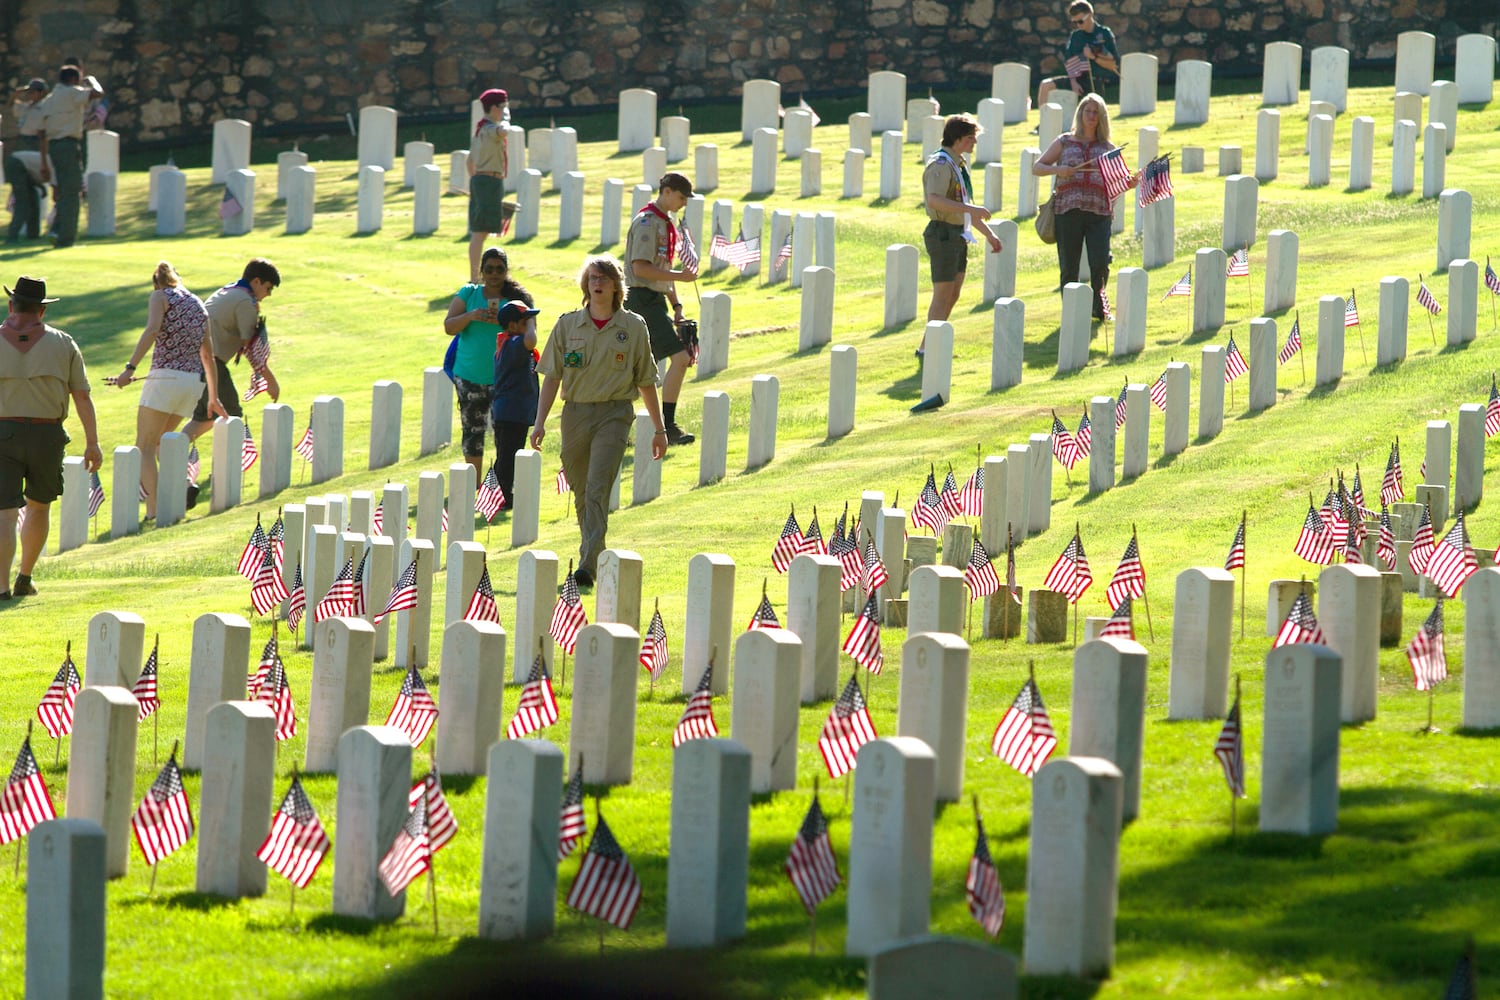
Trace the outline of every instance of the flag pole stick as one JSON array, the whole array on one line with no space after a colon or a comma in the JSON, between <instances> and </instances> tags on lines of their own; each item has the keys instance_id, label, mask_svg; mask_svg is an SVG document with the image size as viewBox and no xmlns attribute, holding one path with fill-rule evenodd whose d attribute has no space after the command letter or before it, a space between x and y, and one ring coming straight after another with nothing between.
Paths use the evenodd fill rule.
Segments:
<instances>
[{"instance_id":1,"label":"flag pole stick","mask_svg":"<svg viewBox=\"0 0 1500 1000\"><path fill-rule=\"evenodd\" d=\"M1230 791L1231 801L1231 840L1235 839L1237 832L1237 803L1238 797L1232 787ZM1241 688L1241 682L1240 673L1236 672L1236 688L1235 703L1239 703ZM1241 723L1240 739L1243 746L1243 727ZM1243 782L1243 776L1240 781Z\"/></svg>"},{"instance_id":2,"label":"flag pole stick","mask_svg":"<svg viewBox=\"0 0 1500 1000\"><path fill-rule=\"evenodd\" d=\"M1241 585L1241 641L1245 636L1245 593L1247 585L1247 574L1246 569L1245 560L1242 556L1241 563L1242 578ZM1247 509L1242 509L1242 540L1243 540L1247 517Z\"/></svg>"},{"instance_id":3,"label":"flag pole stick","mask_svg":"<svg viewBox=\"0 0 1500 1000\"><path fill-rule=\"evenodd\" d=\"M1357 333L1359 337L1362 355L1362 363L1367 363L1367 357L1363 340L1362 329L1362 323L1357 321L1356 326ZM1351 287L1351 293L1350 302L1356 302L1355 290Z\"/></svg>"},{"instance_id":4,"label":"flag pole stick","mask_svg":"<svg viewBox=\"0 0 1500 1000\"><path fill-rule=\"evenodd\" d=\"M158 709L153 712L153 765L159 764L158 744L159 736L160 709L158 704ZM153 649L153 658L156 658L159 651L159 633L157 633L155 639ZM158 662L158 676L159 674L159 660Z\"/></svg>"},{"instance_id":5,"label":"flag pole stick","mask_svg":"<svg viewBox=\"0 0 1500 1000\"><path fill-rule=\"evenodd\" d=\"M1306 355L1299 345L1298 353L1301 366L1302 380L1302 384L1306 386ZM1294 310L1294 325L1297 329L1300 337L1300 310Z\"/></svg>"},{"instance_id":6,"label":"flag pole stick","mask_svg":"<svg viewBox=\"0 0 1500 1000\"><path fill-rule=\"evenodd\" d=\"M1432 313L1423 305L1424 310L1427 314L1427 320L1429 324L1430 335L1434 346L1436 345L1435 334L1435 330L1432 318ZM1418 279L1420 287L1426 287L1419 274Z\"/></svg>"},{"instance_id":7,"label":"flag pole stick","mask_svg":"<svg viewBox=\"0 0 1500 1000\"><path fill-rule=\"evenodd\" d=\"M59 735L55 740L55 750L54 767L60 767L60 754L61 744L63 736ZM71 640L67 640L65 647L65 660L71 660Z\"/></svg>"},{"instance_id":8,"label":"flag pole stick","mask_svg":"<svg viewBox=\"0 0 1500 1000\"><path fill-rule=\"evenodd\" d=\"M1002 624L1002 641L1008 644L1009 634L1009 609L1014 600L1010 587L1009 574L1007 569L1007 580L1005 586L1006 593L1003 605ZM1008 566L1013 557L1013 535L1010 522L1007 522L1007 558Z\"/></svg>"},{"instance_id":9,"label":"flag pole stick","mask_svg":"<svg viewBox=\"0 0 1500 1000\"><path fill-rule=\"evenodd\" d=\"M1146 610L1148 621L1148 629L1151 639L1154 643L1154 627L1152 623L1149 605L1149 597L1146 592L1145 586L1143 581L1142 586L1142 598ZM1133 538L1137 539L1137 552L1138 550L1138 538L1134 522L1132 525Z\"/></svg>"}]
</instances>

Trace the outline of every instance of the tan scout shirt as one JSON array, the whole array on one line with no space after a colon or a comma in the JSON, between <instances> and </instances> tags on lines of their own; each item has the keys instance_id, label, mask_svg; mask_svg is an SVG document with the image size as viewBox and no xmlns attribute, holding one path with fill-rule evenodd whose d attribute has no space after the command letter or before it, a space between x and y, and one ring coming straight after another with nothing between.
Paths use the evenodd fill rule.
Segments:
<instances>
[{"instance_id":1,"label":"tan scout shirt","mask_svg":"<svg viewBox=\"0 0 1500 1000\"><path fill-rule=\"evenodd\" d=\"M0 418L62 419L68 415L70 392L90 390L81 353L75 341L61 330L46 325L45 331L32 347L24 353L0 336Z\"/></svg>"},{"instance_id":2,"label":"tan scout shirt","mask_svg":"<svg viewBox=\"0 0 1500 1000\"><path fill-rule=\"evenodd\" d=\"M227 363L238 355L244 344L255 336L259 314L258 305L252 293L241 285L232 285L214 292L205 303L208 316L212 351L216 358Z\"/></svg>"},{"instance_id":3,"label":"tan scout shirt","mask_svg":"<svg viewBox=\"0 0 1500 1000\"><path fill-rule=\"evenodd\" d=\"M58 83L48 97L38 104L40 123L37 130L45 133L49 140L82 138L84 119L91 95L85 88Z\"/></svg>"},{"instance_id":4,"label":"tan scout shirt","mask_svg":"<svg viewBox=\"0 0 1500 1000\"><path fill-rule=\"evenodd\" d=\"M560 378L562 395L565 400L582 404L635 399L638 387L655 384L657 368L651 353L647 326L641 317L622 308L600 329L596 328L585 307L562 315L556 322L537 368L542 375Z\"/></svg>"},{"instance_id":5,"label":"tan scout shirt","mask_svg":"<svg viewBox=\"0 0 1500 1000\"><path fill-rule=\"evenodd\" d=\"M928 194L934 194L960 202L965 201L958 173L944 157L934 157L925 167L922 177L924 197ZM929 219L955 225L963 225L966 213L938 211L928 207L926 211Z\"/></svg>"},{"instance_id":6,"label":"tan scout shirt","mask_svg":"<svg viewBox=\"0 0 1500 1000\"><path fill-rule=\"evenodd\" d=\"M670 222L652 212L642 210L632 218L627 237L625 277L628 287L644 287L665 294L671 291L674 281L649 281L637 278L633 274L632 262L642 260L666 270L671 270L672 261L668 255Z\"/></svg>"},{"instance_id":7,"label":"tan scout shirt","mask_svg":"<svg viewBox=\"0 0 1500 1000\"><path fill-rule=\"evenodd\" d=\"M469 163L476 172L496 173L503 174L507 172L507 153L506 146L507 134L504 128L497 123L484 122L471 143Z\"/></svg>"}]
</instances>

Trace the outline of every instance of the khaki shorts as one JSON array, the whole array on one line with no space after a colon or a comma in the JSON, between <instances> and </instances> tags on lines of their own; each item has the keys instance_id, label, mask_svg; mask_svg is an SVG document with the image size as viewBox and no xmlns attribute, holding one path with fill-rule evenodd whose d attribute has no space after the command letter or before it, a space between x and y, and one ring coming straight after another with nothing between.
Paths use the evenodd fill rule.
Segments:
<instances>
[{"instance_id":1,"label":"khaki shorts","mask_svg":"<svg viewBox=\"0 0 1500 1000\"><path fill-rule=\"evenodd\" d=\"M205 382L203 376L199 374L169 369L152 370L145 376L139 406L184 418L191 417L205 390Z\"/></svg>"}]
</instances>

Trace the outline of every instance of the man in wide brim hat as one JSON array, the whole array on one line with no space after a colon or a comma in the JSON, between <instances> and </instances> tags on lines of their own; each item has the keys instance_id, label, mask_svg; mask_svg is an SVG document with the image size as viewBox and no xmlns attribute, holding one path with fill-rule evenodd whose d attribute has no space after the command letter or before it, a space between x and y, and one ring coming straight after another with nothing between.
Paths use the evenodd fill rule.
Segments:
<instances>
[{"instance_id":1,"label":"man in wide brim hat","mask_svg":"<svg viewBox=\"0 0 1500 1000\"><path fill-rule=\"evenodd\" d=\"M21 564L13 586L0 591L0 601L37 594L30 575L48 537L51 505L63 491L63 461L69 439L63 425L71 400L86 434L84 461L87 471L97 473L102 460L93 405L81 352L72 337L42 321L48 305L60 299L48 296L45 278L20 276L12 287L2 285L8 297L8 315L0 326L0 369L8 376L0 381L0 587L7 587L16 552L17 522L23 507L26 515L20 529Z\"/></svg>"}]
</instances>

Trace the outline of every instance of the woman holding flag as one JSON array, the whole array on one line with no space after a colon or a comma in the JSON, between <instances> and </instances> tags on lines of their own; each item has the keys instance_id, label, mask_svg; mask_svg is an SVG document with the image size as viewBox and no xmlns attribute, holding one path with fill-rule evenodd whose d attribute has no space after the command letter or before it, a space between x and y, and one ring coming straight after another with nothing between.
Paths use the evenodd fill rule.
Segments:
<instances>
[{"instance_id":1,"label":"woman holding flag","mask_svg":"<svg viewBox=\"0 0 1500 1000\"><path fill-rule=\"evenodd\" d=\"M1087 247L1093 293L1093 317L1104 319L1103 294L1109 275L1113 199L1138 184L1141 174L1128 172L1118 148L1110 142L1110 125L1106 103L1096 94L1088 94L1078 104L1072 130L1058 136L1033 166L1033 175L1055 177L1052 197L1056 223L1056 242L1060 271L1060 287L1078 280L1081 252Z\"/></svg>"}]
</instances>

